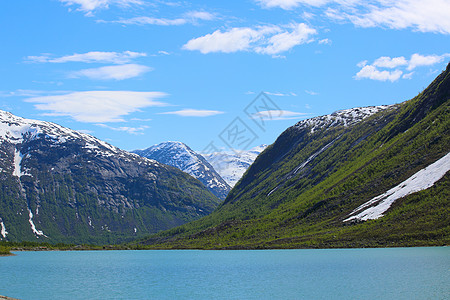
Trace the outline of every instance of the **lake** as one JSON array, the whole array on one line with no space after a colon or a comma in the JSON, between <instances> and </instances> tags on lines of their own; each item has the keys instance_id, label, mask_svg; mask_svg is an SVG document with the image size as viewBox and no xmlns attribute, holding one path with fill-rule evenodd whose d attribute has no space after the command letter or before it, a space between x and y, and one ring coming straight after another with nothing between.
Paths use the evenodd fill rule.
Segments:
<instances>
[{"instance_id":1,"label":"lake","mask_svg":"<svg viewBox=\"0 0 450 300\"><path fill-rule=\"evenodd\" d=\"M17 252L11 257L0 257L0 295L26 299L450 299L450 247L431 247L423 248L301 250L211 251L184 250L162 251L117 251Z\"/></svg>"}]
</instances>

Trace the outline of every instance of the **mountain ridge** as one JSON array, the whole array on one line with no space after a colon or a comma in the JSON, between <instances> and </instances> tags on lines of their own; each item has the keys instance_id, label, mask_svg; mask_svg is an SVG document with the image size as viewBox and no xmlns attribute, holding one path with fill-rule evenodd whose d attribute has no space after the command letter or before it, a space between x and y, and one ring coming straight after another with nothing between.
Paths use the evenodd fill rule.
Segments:
<instances>
[{"instance_id":1,"label":"mountain ridge","mask_svg":"<svg viewBox=\"0 0 450 300\"><path fill-rule=\"evenodd\" d=\"M448 171L428 188L405 195L392 202L380 218L369 220L348 220L354 210L409 180L447 155L450 150L450 65L422 92L412 99L379 111L350 126L334 126L312 132L309 126L291 127L281 134L275 142L260 154L241 180L230 192L226 200L210 215L177 228L150 237L137 242L152 248L250 249L261 248L311 248L366 247L445 245L450 242L449 185L450 175Z\"/></svg>"},{"instance_id":2,"label":"mountain ridge","mask_svg":"<svg viewBox=\"0 0 450 300\"><path fill-rule=\"evenodd\" d=\"M219 201L200 182L177 169L117 148L90 135L72 130L50 122L25 119L0 110L0 208L1 238L13 241L38 239L51 242L104 243L115 243L176 226L208 214L218 205Z\"/></svg>"}]
</instances>

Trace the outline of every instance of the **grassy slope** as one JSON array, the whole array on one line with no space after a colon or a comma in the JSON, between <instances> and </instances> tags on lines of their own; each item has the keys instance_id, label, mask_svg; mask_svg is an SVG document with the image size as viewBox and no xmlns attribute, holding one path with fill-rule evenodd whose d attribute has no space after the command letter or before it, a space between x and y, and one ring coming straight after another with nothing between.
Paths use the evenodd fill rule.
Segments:
<instances>
[{"instance_id":1,"label":"grassy slope","mask_svg":"<svg viewBox=\"0 0 450 300\"><path fill-rule=\"evenodd\" d=\"M349 130L341 127L311 136L289 129L267 150L257 160L227 198L224 204L212 214L202 219L151 237L139 242L156 248L278 248L341 247L443 245L450 243L449 184L449 173L431 188L396 201L386 215L379 219L356 224L346 224L341 221L357 206L382 193L443 156L450 150L450 72L449 67L426 90L413 99L403 103L396 109L379 113ZM313 153L335 139L335 143L319 155L298 175L289 179L290 172ZM282 187L269 197L268 193L281 183Z\"/></svg>"}]
</instances>

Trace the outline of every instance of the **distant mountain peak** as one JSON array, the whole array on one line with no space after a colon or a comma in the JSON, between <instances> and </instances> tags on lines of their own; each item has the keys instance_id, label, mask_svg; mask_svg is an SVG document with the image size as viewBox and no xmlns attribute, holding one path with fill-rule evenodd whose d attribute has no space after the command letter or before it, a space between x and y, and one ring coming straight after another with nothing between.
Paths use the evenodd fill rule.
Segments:
<instances>
[{"instance_id":1,"label":"distant mountain peak","mask_svg":"<svg viewBox=\"0 0 450 300\"><path fill-rule=\"evenodd\" d=\"M0 141L7 140L9 143L18 144L22 143L25 139L30 140L34 139L41 135L58 143L64 143L70 140L79 140L85 143L85 149L91 149L99 154L111 155L111 152L115 154L121 152L126 152L118 148L91 135L70 129L51 122L28 119L16 116L8 112L0 110Z\"/></svg>"},{"instance_id":2,"label":"distant mountain peak","mask_svg":"<svg viewBox=\"0 0 450 300\"><path fill-rule=\"evenodd\" d=\"M231 150L206 154L202 154L211 164L227 183L232 187L237 183L256 158L267 147L266 143L253 148L249 150Z\"/></svg>"},{"instance_id":3,"label":"distant mountain peak","mask_svg":"<svg viewBox=\"0 0 450 300\"><path fill-rule=\"evenodd\" d=\"M219 175L211 164L202 156L198 154L185 144L178 141L166 141L143 150L136 150L132 152L144 157L153 159L161 163L173 166L185 172L201 181L214 195L224 200L230 189L230 187L224 179Z\"/></svg>"}]
</instances>

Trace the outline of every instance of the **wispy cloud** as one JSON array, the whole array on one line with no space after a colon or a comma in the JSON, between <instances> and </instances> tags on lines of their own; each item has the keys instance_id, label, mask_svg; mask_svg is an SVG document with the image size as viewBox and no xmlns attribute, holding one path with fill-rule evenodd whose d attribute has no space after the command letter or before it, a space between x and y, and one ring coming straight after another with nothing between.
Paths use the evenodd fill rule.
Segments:
<instances>
[{"instance_id":1,"label":"wispy cloud","mask_svg":"<svg viewBox=\"0 0 450 300\"><path fill-rule=\"evenodd\" d=\"M286 10L290 10L295 8L302 4L306 5L315 6L321 6L332 1L326 0L256 0L260 5L266 8L280 7L281 8Z\"/></svg>"},{"instance_id":2,"label":"wispy cloud","mask_svg":"<svg viewBox=\"0 0 450 300\"><path fill-rule=\"evenodd\" d=\"M44 115L53 116L67 116L77 121L82 122L94 123L119 122L125 121L123 117L146 107L165 106L169 104L157 100L168 95L161 92L145 92L123 91L85 91L83 92L74 92L58 95L53 95L34 97L26 99L25 102L35 103L34 106L37 110L45 111Z\"/></svg>"},{"instance_id":3,"label":"wispy cloud","mask_svg":"<svg viewBox=\"0 0 450 300\"><path fill-rule=\"evenodd\" d=\"M148 25L171 26L176 26L188 24L196 24L200 21L208 21L213 20L217 17L213 14L205 11L191 11L182 15L181 17L169 19L169 18L154 17L144 16L135 17L127 19L123 19L111 21L99 20L96 22L103 23L116 23L126 25Z\"/></svg>"},{"instance_id":4,"label":"wispy cloud","mask_svg":"<svg viewBox=\"0 0 450 300\"><path fill-rule=\"evenodd\" d=\"M426 32L433 32L445 34L450 34L450 18L447 17L450 10L450 2L447 0L377 0L370 1L358 0L255 0L264 8L274 8L276 7L287 10L292 10L298 8L304 10L305 7L322 8L323 15L340 22L350 22L360 27L380 27L394 29L405 29L410 28L415 31Z\"/></svg>"},{"instance_id":5,"label":"wispy cloud","mask_svg":"<svg viewBox=\"0 0 450 300\"><path fill-rule=\"evenodd\" d=\"M446 53L441 55L423 55L414 53L409 60L402 56L400 57L393 57L383 56L375 60L372 64L368 64L367 60L361 62L356 65L362 69L355 75L355 79L369 79L381 81L389 81L394 82L401 78L404 79L411 79L414 73L415 72L404 73L405 70L411 71L422 66L431 66L443 62L445 58L450 57L450 53ZM383 69L389 69L387 70L381 70Z\"/></svg>"},{"instance_id":6,"label":"wispy cloud","mask_svg":"<svg viewBox=\"0 0 450 300\"><path fill-rule=\"evenodd\" d=\"M143 125L144 126L134 127L126 127L128 126L115 127L104 124L99 123L94 125L115 131L124 132L126 132L133 135L143 135L145 130L149 128L149 126Z\"/></svg>"},{"instance_id":7,"label":"wispy cloud","mask_svg":"<svg viewBox=\"0 0 450 300\"><path fill-rule=\"evenodd\" d=\"M99 80L122 80L137 77L143 74L152 70L152 68L145 66L137 64L123 64L125 65L109 66L94 68L85 69L70 73L69 76L73 78L86 77L90 79Z\"/></svg>"},{"instance_id":8,"label":"wispy cloud","mask_svg":"<svg viewBox=\"0 0 450 300\"><path fill-rule=\"evenodd\" d=\"M297 119L300 117L310 115L307 113L296 112L285 110L265 110L267 111L262 111L252 114L252 118L256 119L260 119L265 121L276 120L286 120Z\"/></svg>"},{"instance_id":9,"label":"wispy cloud","mask_svg":"<svg viewBox=\"0 0 450 300\"><path fill-rule=\"evenodd\" d=\"M305 94L306 93L313 96L318 95L318 93L314 91L310 90L305 90Z\"/></svg>"},{"instance_id":10,"label":"wispy cloud","mask_svg":"<svg viewBox=\"0 0 450 300\"><path fill-rule=\"evenodd\" d=\"M332 41L330 39L326 38L324 39L322 39L318 41L318 44L328 45L332 43Z\"/></svg>"},{"instance_id":11,"label":"wispy cloud","mask_svg":"<svg viewBox=\"0 0 450 300\"><path fill-rule=\"evenodd\" d=\"M89 15L93 11L99 9L108 9L110 5L118 6L123 8L128 7L132 5L142 5L144 2L140 0L58 0L61 2L69 6L78 6L77 10L85 12Z\"/></svg>"},{"instance_id":12,"label":"wispy cloud","mask_svg":"<svg viewBox=\"0 0 450 300\"><path fill-rule=\"evenodd\" d=\"M60 57L55 57L50 54L45 54L38 56L28 56L24 59L29 62L46 63L66 63L71 62L94 63L102 63L123 64L128 63L136 58L148 56L146 53L138 52L127 51L121 52L113 52L91 51L92 52L83 53L79 54L77 53Z\"/></svg>"},{"instance_id":13,"label":"wispy cloud","mask_svg":"<svg viewBox=\"0 0 450 300\"><path fill-rule=\"evenodd\" d=\"M292 23L292 24L281 26L272 25L268 26L260 26L252 28L248 27L232 28L223 32L219 30L207 35L192 39L185 44L182 48L186 50L199 51L204 54L216 52L231 53L241 51L246 51L272 55L274 56L280 53L285 52L299 45L311 42L312 36L318 32L305 23Z\"/></svg>"},{"instance_id":14,"label":"wispy cloud","mask_svg":"<svg viewBox=\"0 0 450 300\"><path fill-rule=\"evenodd\" d=\"M408 70L412 70L416 68L416 67L425 66L430 66L439 63L443 62L445 58L450 57L450 53L448 53L441 55L421 55L416 53L412 55L408 65Z\"/></svg>"},{"instance_id":15,"label":"wispy cloud","mask_svg":"<svg viewBox=\"0 0 450 300\"><path fill-rule=\"evenodd\" d=\"M211 110L207 110L189 109L184 109L182 110L174 111L159 113L162 114L169 114L181 116L186 117L205 117L212 116L225 113L223 111Z\"/></svg>"},{"instance_id":16,"label":"wispy cloud","mask_svg":"<svg viewBox=\"0 0 450 300\"><path fill-rule=\"evenodd\" d=\"M288 96L298 96L293 92L286 93L278 92L271 92L265 91L264 93L268 95L275 96L287 97Z\"/></svg>"},{"instance_id":17,"label":"wispy cloud","mask_svg":"<svg viewBox=\"0 0 450 300\"><path fill-rule=\"evenodd\" d=\"M0 94L1 97L35 97L44 95L55 94L61 94L61 91L51 91L33 90L19 89L15 91L5 92L4 92Z\"/></svg>"}]
</instances>

